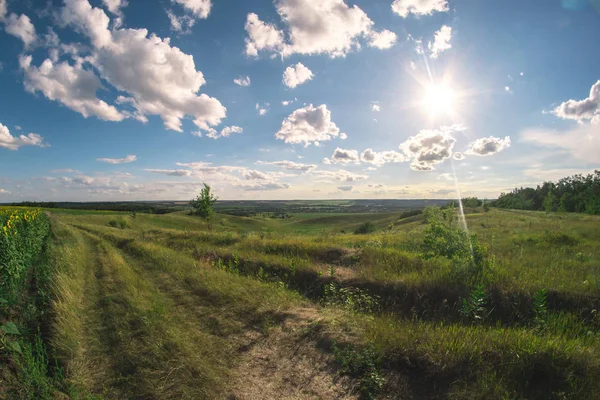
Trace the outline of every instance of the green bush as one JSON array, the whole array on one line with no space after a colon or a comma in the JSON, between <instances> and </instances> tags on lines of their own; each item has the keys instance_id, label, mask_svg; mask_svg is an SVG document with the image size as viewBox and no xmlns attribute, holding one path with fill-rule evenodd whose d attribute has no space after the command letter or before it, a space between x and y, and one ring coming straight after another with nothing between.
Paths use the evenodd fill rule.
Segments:
<instances>
[{"instance_id":1,"label":"green bush","mask_svg":"<svg viewBox=\"0 0 600 400\"><path fill-rule=\"evenodd\" d=\"M367 234L372 233L376 231L376 227L375 226L372 222L368 221L359 226L354 232L356 234Z\"/></svg>"}]
</instances>

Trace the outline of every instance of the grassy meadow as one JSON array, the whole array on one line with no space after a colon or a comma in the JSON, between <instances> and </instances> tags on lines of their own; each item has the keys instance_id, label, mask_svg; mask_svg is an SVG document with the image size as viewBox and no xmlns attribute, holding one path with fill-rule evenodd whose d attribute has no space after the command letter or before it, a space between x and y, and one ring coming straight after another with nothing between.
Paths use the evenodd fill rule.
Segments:
<instances>
[{"instance_id":1,"label":"grassy meadow","mask_svg":"<svg viewBox=\"0 0 600 400\"><path fill-rule=\"evenodd\" d=\"M473 208L465 210L470 236L460 232L457 217L419 215L401 218L402 212L358 213L291 213L289 218L245 217L217 213L210 229L203 220L183 212L158 215L52 209L38 217L50 221L50 232L36 231L34 236L45 241L27 263L32 265L24 291L30 294L14 301L1 293L0 318L5 333L1 337L0 398L147 399L377 398L391 399L600 399L600 220L598 216ZM369 221L376 231L362 235L354 232Z\"/></svg>"}]
</instances>

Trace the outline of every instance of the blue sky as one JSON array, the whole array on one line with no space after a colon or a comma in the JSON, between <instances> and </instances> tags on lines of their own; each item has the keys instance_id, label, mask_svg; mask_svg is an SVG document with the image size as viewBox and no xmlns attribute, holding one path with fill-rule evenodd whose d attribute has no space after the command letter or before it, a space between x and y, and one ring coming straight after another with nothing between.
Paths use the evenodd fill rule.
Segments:
<instances>
[{"instance_id":1,"label":"blue sky","mask_svg":"<svg viewBox=\"0 0 600 400\"><path fill-rule=\"evenodd\" d=\"M29 0L0 0L0 202L28 200L85 201L192 198L202 181L212 185L221 199L397 198L455 198L455 178L463 194L492 198L517 186L534 184L600 168L600 0L465 1L439 0Z\"/></svg>"}]
</instances>

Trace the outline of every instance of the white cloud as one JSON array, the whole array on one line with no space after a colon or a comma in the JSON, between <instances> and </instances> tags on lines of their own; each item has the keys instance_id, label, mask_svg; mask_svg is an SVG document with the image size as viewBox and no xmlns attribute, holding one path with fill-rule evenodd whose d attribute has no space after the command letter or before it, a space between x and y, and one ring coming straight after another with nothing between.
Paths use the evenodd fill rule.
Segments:
<instances>
[{"instance_id":1,"label":"white cloud","mask_svg":"<svg viewBox=\"0 0 600 400\"><path fill-rule=\"evenodd\" d=\"M125 0L102 0L103 3L108 10L113 14L119 16L121 16L121 9L127 7L129 1Z\"/></svg>"},{"instance_id":2,"label":"white cloud","mask_svg":"<svg viewBox=\"0 0 600 400\"><path fill-rule=\"evenodd\" d=\"M358 151L354 150L343 149L338 147L334 151L329 162L325 162L326 164L335 163L340 163L344 164L351 163L360 163L360 160L359 156Z\"/></svg>"},{"instance_id":3,"label":"white cloud","mask_svg":"<svg viewBox=\"0 0 600 400\"><path fill-rule=\"evenodd\" d=\"M81 171L72 169L54 169L56 170L51 170L50 173L55 174L81 174Z\"/></svg>"},{"instance_id":4,"label":"white cloud","mask_svg":"<svg viewBox=\"0 0 600 400\"><path fill-rule=\"evenodd\" d=\"M10 34L21 39L24 43L26 49L36 40L36 35L35 28L28 16L23 14L19 16L15 14L10 14L8 18L4 21L5 23L5 31Z\"/></svg>"},{"instance_id":5,"label":"white cloud","mask_svg":"<svg viewBox=\"0 0 600 400\"><path fill-rule=\"evenodd\" d=\"M210 0L172 0L172 2L177 3L181 5L185 8L190 11L198 18L205 19L209 16L211 9L212 4Z\"/></svg>"},{"instance_id":6,"label":"white cloud","mask_svg":"<svg viewBox=\"0 0 600 400\"><path fill-rule=\"evenodd\" d=\"M338 186L337 189L341 191L352 191L353 187L352 185L348 185L346 186Z\"/></svg>"},{"instance_id":7,"label":"white cloud","mask_svg":"<svg viewBox=\"0 0 600 400\"><path fill-rule=\"evenodd\" d=\"M371 31L369 45L381 49L388 49L392 47L396 43L397 39L397 35L395 33L388 30L384 30L380 32Z\"/></svg>"},{"instance_id":8,"label":"white cloud","mask_svg":"<svg viewBox=\"0 0 600 400\"><path fill-rule=\"evenodd\" d=\"M435 169L434 165L441 163L452 156L452 152L456 139L451 135L455 132L466 130L462 125L454 125L452 126L443 126L437 129L431 130L421 130L419 134L411 137L401 144L400 148L411 162L410 166L412 170L425 171L430 171Z\"/></svg>"},{"instance_id":9,"label":"white cloud","mask_svg":"<svg viewBox=\"0 0 600 400\"><path fill-rule=\"evenodd\" d=\"M231 184L246 190L267 190L279 188L286 188L290 186L286 183L281 183L278 180L281 175L280 173L266 173L241 166L232 166L224 165L216 166L211 163L203 162L193 162L189 163L176 163L178 166L187 168L191 170L194 177L200 179L210 179L218 182L222 184ZM259 185L249 186L244 182L248 180L257 180L264 181Z\"/></svg>"},{"instance_id":10,"label":"white cloud","mask_svg":"<svg viewBox=\"0 0 600 400\"><path fill-rule=\"evenodd\" d=\"M264 103L262 106L258 103L256 103L255 108L258 112L260 116L264 116L269 110L270 104L268 103Z\"/></svg>"},{"instance_id":11,"label":"white cloud","mask_svg":"<svg viewBox=\"0 0 600 400\"><path fill-rule=\"evenodd\" d=\"M274 25L265 23L259 19L258 15L254 13L249 13L246 19L245 29L249 37L245 39L246 43L246 54L249 56L257 56L259 51L280 51L284 44L284 36L282 32L277 29Z\"/></svg>"},{"instance_id":12,"label":"white cloud","mask_svg":"<svg viewBox=\"0 0 600 400\"><path fill-rule=\"evenodd\" d=\"M243 170L242 173L243 178L247 180L268 180L272 177L260 171L254 170Z\"/></svg>"},{"instance_id":13,"label":"white cloud","mask_svg":"<svg viewBox=\"0 0 600 400\"><path fill-rule=\"evenodd\" d=\"M239 86L245 87L250 86L251 82L251 80L249 76L245 76L247 77L239 77L235 79L234 78L234 83Z\"/></svg>"},{"instance_id":14,"label":"white cloud","mask_svg":"<svg viewBox=\"0 0 600 400\"><path fill-rule=\"evenodd\" d=\"M286 56L294 54L326 54L332 57L344 56L351 50L360 48L359 38L363 37L370 39L369 45L382 48L387 48L391 46L393 33L388 31L374 32L372 28L373 22L362 9L355 5L351 7L346 4L344 0L279 0L274 3L278 13L286 29L285 33L273 25L262 22L255 13L248 14L245 28L248 35L246 39L246 55L257 56L259 51L267 51Z\"/></svg>"},{"instance_id":15,"label":"white cloud","mask_svg":"<svg viewBox=\"0 0 600 400\"><path fill-rule=\"evenodd\" d=\"M22 146L33 146L46 147L47 145L43 143L43 138L39 135L34 133L30 133L26 135L20 135L17 137L11 135L9 129L0 122L0 148L6 148L10 150L18 150Z\"/></svg>"},{"instance_id":16,"label":"white cloud","mask_svg":"<svg viewBox=\"0 0 600 400\"><path fill-rule=\"evenodd\" d=\"M539 168L528 168L523 171L524 175L528 177L533 178L541 182L556 181L562 178L579 174L585 175L594 173L594 171L590 169L561 168L556 168L546 169L537 167Z\"/></svg>"},{"instance_id":17,"label":"white cloud","mask_svg":"<svg viewBox=\"0 0 600 400\"><path fill-rule=\"evenodd\" d=\"M7 11L7 7L6 0L0 0L0 21L4 20L5 16L6 18Z\"/></svg>"},{"instance_id":18,"label":"white cloud","mask_svg":"<svg viewBox=\"0 0 600 400\"><path fill-rule=\"evenodd\" d=\"M264 183L253 185L244 185L238 186L241 188L247 191L261 191L272 190L287 189L291 186L287 183L271 182L269 183Z\"/></svg>"},{"instance_id":19,"label":"white cloud","mask_svg":"<svg viewBox=\"0 0 600 400\"><path fill-rule=\"evenodd\" d=\"M540 146L562 149L571 154L575 159L597 164L600 163L600 131L596 125L582 124L568 131L563 132L559 132L547 129L531 129L527 130L521 134L521 140Z\"/></svg>"},{"instance_id":20,"label":"white cloud","mask_svg":"<svg viewBox=\"0 0 600 400\"><path fill-rule=\"evenodd\" d=\"M450 42L452 35L452 28L444 24L439 30L435 32L434 38L434 42L429 42L428 47L431 52L431 58L437 58L440 53L451 48L452 46Z\"/></svg>"},{"instance_id":21,"label":"white cloud","mask_svg":"<svg viewBox=\"0 0 600 400\"><path fill-rule=\"evenodd\" d=\"M283 83L290 88L294 88L301 84L310 80L313 78L313 74L311 70L302 64L299 61L296 65L288 66L284 72L283 77Z\"/></svg>"},{"instance_id":22,"label":"white cloud","mask_svg":"<svg viewBox=\"0 0 600 400\"><path fill-rule=\"evenodd\" d=\"M352 173L348 171L339 169L341 170L331 171L320 170L312 171L311 174L329 181L333 180L341 182L355 182L364 180L368 178L368 175L358 174Z\"/></svg>"},{"instance_id":23,"label":"white cloud","mask_svg":"<svg viewBox=\"0 0 600 400\"><path fill-rule=\"evenodd\" d=\"M476 155L483 156L492 155L505 149L506 148L510 147L511 143L510 137L506 136L504 139L491 136L490 137L482 138L478 139L470 144L470 149L465 153L472 155Z\"/></svg>"},{"instance_id":24,"label":"white cloud","mask_svg":"<svg viewBox=\"0 0 600 400\"><path fill-rule=\"evenodd\" d=\"M273 165L281 168L286 170L295 171L308 172L313 170L317 168L317 165L312 164L308 164L298 163L291 161L284 160L282 161L267 162L265 161L258 161L257 164L264 165Z\"/></svg>"},{"instance_id":25,"label":"white cloud","mask_svg":"<svg viewBox=\"0 0 600 400\"><path fill-rule=\"evenodd\" d=\"M98 158L96 161L102 162L110 164L120 164L129 163L133 162L137 160L137 156L135 155L127 155L126 157L122 158L116 158L118 159L112 158Z\"/></svg>"},{"instance_id":26,"label":"white cloud","mask_svg":"<svg viewBox=\"0 0 600 400\"><path fill-rule=\"evenodd\" d=\"M194 25L196 21L193 16L187 15L178 16L171 10L167 10L167 15L169 19L171 29L177 32L184 34L191 34L191 29Z\"/></svg>"},{"instance_id":27,"label":"white cloud","mask_svg":"<svg viewBox=\"0 0 600 400\"><path fill-rule=\"evenodd\" d=\"M297 101L297 98L292 99L294 100L285 100L280 103L284 106L287 106L291 104L292 104Z\"/></svg>"},{"instance_id":28,"label":"white cloud","mask_svg":"<svg viewBox=\"0 0 600 400\"><path fill-rule=\"evenodd\" d=\"M464 154L460 152L454 152L453 154L453 158L456 160L464 160L465 158Z\"/></svg>"},{"instance_id":29,"label":"white cloud","mask_svg":"<svg viewBox=\"0 0 600 400\"><path fill-rule=\"evenodd\" d=\"M276 138L292 144L303 143L307 146L311 144L318 145L320 141L327 141L339 136L341 136L339 128L331 120L331 113L324 104L316 107L311 104L307 106L296 110L283 121L280 129L275 135Z\"/></svg>"},{"instance_id":30,"label":"white cloud","mask_svg":"<svg viewBox=\"0 0 600 400\"><path fill-rule=\"evenodd\" d=\"M212 126L218 125L226 115L226 109L217 99L198 93L205 80L202 72L196 70L193 56L183 53L178 47L171 47L169 38L163 39L143 29L108 29L109 19L102 9L92 7L87 0L65 0L65 6L61 15L65 23L73 26L80 32L89 37L93 45L92 54L88 59L104 79L121 92L126 92L127 96L119 96L118 103L131 105L136 111L127 115L142 121L146 121L146 115L160 115L167 129L181 131L181 119L191 115L197 127L205 130Z\"/></svg>"},{"instance_id":31,"label":"white cloud","mask_svg":"<svg viewBox=\"0 0 600 400\"><path fill-rule=\"evenodd\" d=\"M570 119L575 120L581 123L587 120L594 124L600 124L600 79L591 87L589 97L581 101L575 100L569 100L564 102L553 110L553 113L557 116L564 119Z\"/></svg>"},{"instance_id":32,"label":"white cloud","mask_svg":"<svg viewBox=\"0 0 600 400\"><path fill-rule=\"evenodd\" d=\"M0 194L11 194L11 192L4 189L0 188Z\"/></svg>"},{"instance_id":33,"label":"white cloud","mask_svg":"<svg viewBox=\"0 0 600 400\"><path fill-rule=\"evenodd\" d=\"M429 15L435 12L447 12L449 8L447 0L394 0L391 7L392 7L393 12L405 18L410 14L417 16Z\"/></svg>"},{"instance_id":34,"label":"white cloud","mask_svg":"<svg viewBox=\"0 0 600 400\"><path fill-rule=\"evenodd\" d=\"M211 128L207 134L206 136L213 139L216 139L224 137L225 138L229 137L232 133L243 133L243 129L241 127L235 126L226 126L219 132Z\"/></svg>"},{"instance_id":35,"label":"white cloud","mask_svg":"<svg viewBox=\"0 0 600 400\"><path fill-rule=\"evenodd\" d=\"M372 111L375 112L380 112L380 105L378 104L372 104Z\"/></svg>"},{"instance_id":36,"label":"white cloud","mask_svg":"<svg viewBox=\"0 0 600 400\"><path fill-rule=\"evenodd\" d=\"M38 67L31 65L32 57L28 56L20 56L19 63L25 75L24 83L26 90L32 93L39 91L50 100L57 101L86 117L95 116L101 119L111 121L122 121L125 117L115 107L96 97L96 91L102 87L100 81L92 71L84 69L80 64L71 65L66 61L54 63L48 58Z\"/></svg>"},{"instance_id":37,"label":"white cloud","mask_svg":"<svg viewBox=\"0 0 600 400\"><path fill-rule=\"evenodd\" d=\"M406 162L407 158L402 154L398 152L394 151L390 151L376 152L369 148L361 153L360 159L364 162L380 166L386 163L393 163Z\"/></svg>"},{"instance_id":38,"label":"white cloud","mask_svg":"<svg viewBox=\"0 0 600 400\"><path fill-rule=\"evenodd\" d=\"M170 176L178 176L176 177L191 176L193 171L189 170L185 170L181 169L177 170L159 169L145 169L145 171L158 174L162 174Z\"/></svg>"}]
</instances>

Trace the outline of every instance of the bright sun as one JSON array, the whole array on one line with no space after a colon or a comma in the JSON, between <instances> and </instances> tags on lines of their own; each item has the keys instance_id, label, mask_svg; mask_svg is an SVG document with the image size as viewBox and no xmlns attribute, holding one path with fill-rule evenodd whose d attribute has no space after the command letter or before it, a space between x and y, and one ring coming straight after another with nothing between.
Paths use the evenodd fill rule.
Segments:
<instances>
[{"instance_id":1,"label":"bright sun","mask_svg":"<svg viewBox=\"0 0 600 400\"><path fill-rule=\"evenodd\" d=\"M427 89L423 101L423 106L431 115L444 114L450 114L454 112L454 105L456 97L455 92L450 86L443 84L431 84Z\"/></svg>"}]
</instances>

